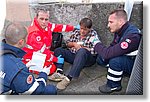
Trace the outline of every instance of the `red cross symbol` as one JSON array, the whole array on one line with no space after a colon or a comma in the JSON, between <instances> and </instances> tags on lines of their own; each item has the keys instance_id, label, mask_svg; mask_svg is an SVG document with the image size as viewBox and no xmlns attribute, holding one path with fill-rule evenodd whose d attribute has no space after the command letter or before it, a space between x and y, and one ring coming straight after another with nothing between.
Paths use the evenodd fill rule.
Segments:
<instances>
[{"instance_id":1,"label":"red cross symbol","mask_svg":"<svg viewBox=\"0 0 150 102\"><path fill-rule=\"evenodd\" d=\"M27 83L30 84L32 83L33 79L32 75L29 75L27 78Z\"/></svg>"},{"instance_id":2,"label":"red cross symbol","mask_svg":"<svg viewBox=\"0 0 150 102\"><path fill-rule=\"evenodd\" d=\"M126 42L122 42L121 45L122 50L123 49L127 49L128 47L128 43Z\"/></svg>"}]
</instances>

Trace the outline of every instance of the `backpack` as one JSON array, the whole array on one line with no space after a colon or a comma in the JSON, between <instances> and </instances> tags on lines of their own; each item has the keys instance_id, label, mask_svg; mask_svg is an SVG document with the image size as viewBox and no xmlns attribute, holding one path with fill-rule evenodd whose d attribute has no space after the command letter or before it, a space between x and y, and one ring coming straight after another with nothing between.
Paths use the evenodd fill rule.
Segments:
<instances>
[{"instance_id":1,"label":"backpack","mask_svg":"<svg viewBox=\"0 0 150 102\"><path fill-rule=\"evenodd\" d=\"M53 51L57 48L62 46L62 43L63 37L62 33L54 32L52 32L52 44L50 50Z\"/></svg>"}]
</instances>

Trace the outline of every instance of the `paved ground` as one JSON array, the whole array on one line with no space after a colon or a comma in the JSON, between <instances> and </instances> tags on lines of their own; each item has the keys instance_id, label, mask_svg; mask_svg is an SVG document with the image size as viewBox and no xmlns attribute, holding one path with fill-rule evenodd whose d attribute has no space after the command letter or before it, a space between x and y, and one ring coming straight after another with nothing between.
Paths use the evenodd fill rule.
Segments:
<instances>
[{"instance_id":1,"label":"paved ground","mask_svg":"<svg viewBox=\"0 0 150 102\"><path fill-rule=\"evenodd\" d=\"M73 79L69 85L66 89L62 91L58 91L58 95L102 95L98 89L98 87L106 83L106 79L107 69L96 64L91 67L87 67L84 69L82 71L79 78L77 79ZM129 78L127 77L123 77L122 84L123 89L119 92L114 92L110 94L114 95L124 95L125 93L128 81ZM66 74L69 68L70 64L66 63L65 64L65 72ZM49 81L47 82L55 85L58 83L56 82Z\"/></svg>"}]
</instances>

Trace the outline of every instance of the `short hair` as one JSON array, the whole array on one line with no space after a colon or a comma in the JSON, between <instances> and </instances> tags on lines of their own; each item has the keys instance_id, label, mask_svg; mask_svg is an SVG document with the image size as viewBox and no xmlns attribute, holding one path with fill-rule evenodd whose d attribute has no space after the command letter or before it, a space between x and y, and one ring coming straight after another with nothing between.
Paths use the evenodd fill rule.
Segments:
<instances>
[{"instance_id":1,"label":"short hair","mask_svg":"<svg viewBox=\"0 0 150 102\"><path fill-rule=\"evenodd\" d=\"M82 20L81 18L80 24L79 22L80 26L84 26L85 28L89 28L89 30L92 26L92 20L88 18L83 18Z\"/></svg>"},{"instance_id":2,"label":"short hair","mask_svg":"<svg viewBox=\"0 0 150 102\"><path fill-rule=\"evenodd\" d=\"M36 13L36 17L40 16L39 15L39 12L49 13L49 10L46 8L41 8L37 9Z\"/></svg>"},{"instance_id":3,"label":"short hair","mask_svg":"<svg viewBox=\"0 0 150 102\"><path fill-rule=\"evenodd\" d=\"M27 31L28 30L24 27L26 26L21 25L20 23L14 22L15 23L10 23L6 28L4 34L6 43L13 44L11 45L17 44L19 40L24 39L25 39L28 34Z\"/></svg>"},{"instance_id":4,"label":"short hair","mask_svg":"<svg viewBox=\"0 0 150 102\"><path fill-rule=\"evenodd\" d=\"M114 14L119 18L123 18L121 19L127 20L127 14L125 10L121 9L117 10L115 10L110 13L110 15Z\"/></svg>"}]
</instances>

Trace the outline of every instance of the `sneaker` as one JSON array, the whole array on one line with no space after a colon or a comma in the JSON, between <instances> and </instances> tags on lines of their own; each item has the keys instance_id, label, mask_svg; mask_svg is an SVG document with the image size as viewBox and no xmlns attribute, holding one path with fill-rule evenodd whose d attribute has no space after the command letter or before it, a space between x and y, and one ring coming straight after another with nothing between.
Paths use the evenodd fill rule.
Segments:
<instances>
[{"instance_id":1,"label":"sneaker","mask_svg":"<svg viewBox=\"0 0 150 102\"><path fill-rule=\"evenodd\" d=\"M58 88L56 89L63 90L64 89L69 85L70 81L66 76L62 81L58 83L56 87Z\"/></svg>"},{"instance_id":2,"label":"sneaker","mask_svg":"<svg viewBox=\"0 0 150 102\"><path fill-rule=\"evenodd\" d=\"M48 79L54 81L61 81L66 77L64 75L56 72L54 73L50 76L48 76Z\"/></svg>"},{"instance_id":3,"label":"sneaker","mask_svg":"<svg viewBox=\"0 0 150 102\"><path fill-rule=\"evenodd\" d=\"M111 93L115 91L119 91L123 88L120 86L113 88L109 87L106 83L105 85L99 87L100 92L105 93Z\"/></svg>"},{"instance_id":4,"label":"sneaker","mask_svg":"<svg viewBox=\"0 0 150 102\"><path fill-rule=\"evenodd\" d=\"M108 64L104 67L109 68L109 64Z\"/></svg>"}]
</instances>

